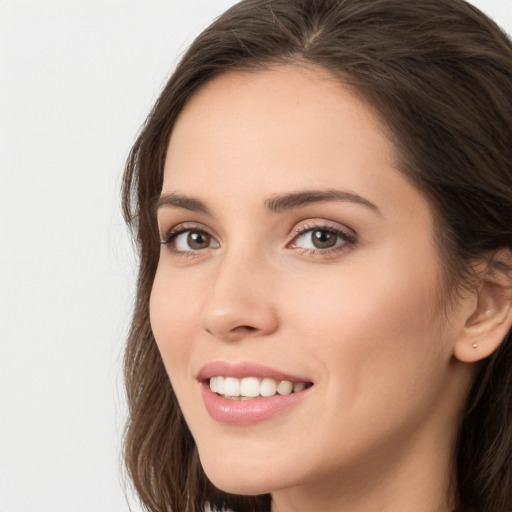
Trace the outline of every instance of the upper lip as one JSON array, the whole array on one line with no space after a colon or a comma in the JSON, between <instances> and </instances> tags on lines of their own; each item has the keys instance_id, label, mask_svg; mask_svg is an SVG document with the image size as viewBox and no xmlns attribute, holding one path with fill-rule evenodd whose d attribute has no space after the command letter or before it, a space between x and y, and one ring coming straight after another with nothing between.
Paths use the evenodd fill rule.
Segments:
<instances>
[{"instance_id":1,"label":"upper lip","mask_svg":"<svg viewBox=\"0 0 512 512\"><path fill-rule=\"evenodd\" d=\"M293 383L298 382L311 382L310 379L295 375L260 364L248 362L239 362L235 363L226 361L213 361L205 364L199 371L196 377L198 381L204 381L216 376L220 376L240 378L250 377L271 378L277 381L287 380Z\"/></svg>"}]
</instances>

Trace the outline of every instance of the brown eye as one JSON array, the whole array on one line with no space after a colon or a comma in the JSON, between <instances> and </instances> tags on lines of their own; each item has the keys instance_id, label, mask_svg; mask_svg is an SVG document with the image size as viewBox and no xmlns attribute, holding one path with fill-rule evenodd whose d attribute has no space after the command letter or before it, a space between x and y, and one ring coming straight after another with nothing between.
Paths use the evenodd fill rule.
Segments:
<instances>
[{"instance_id":1,"label":"brown eye","mask_svg":"<svg viewBox=\"0 0 512 512\"><path fill-rule=\"evenodd\" d=\"M170 235L166 240L165 244L170 246L173 251L177 253L189 253L210 248L219 248L219 243L207 232L200 229L184 229Z\"/></svg>"},{"instance_id":2,"label":"brown eye","mask_svg":"<svg viewBox=\"0 0 512 512\"><path fill-rule=\"evenodd\" d=\"M307 251L317 252L318 254L327 253L334 251L340 251L353 245L357 242L354 235L348 233L335 228L320 226L309 228L305 229L297 235L291 243L291 247L303 249Z\"/></svg>"},{"instance_id":3,"label":"brown eye","mask_svg":"<svg viewBox=\"0 0 512 512\"><path fill-rule=\"evenodd\" d=\"M325 230L317 230L312 232L311 237L311 241L313 246L318 249L327 249L335 246L338 240L338 234Z\"/></svg>"},{"instance_id":4,"label":"brown eye","mask_svg":"<svg viewBox=\"0 0 512 512\"><path fill-rule=\"evenodd\" d=\"M189 231L187 238L187 243L190 249L197 250L204 249L210 246L211 241L211 237L208 233L199 231Z\"/></svg>"}]
</instances>

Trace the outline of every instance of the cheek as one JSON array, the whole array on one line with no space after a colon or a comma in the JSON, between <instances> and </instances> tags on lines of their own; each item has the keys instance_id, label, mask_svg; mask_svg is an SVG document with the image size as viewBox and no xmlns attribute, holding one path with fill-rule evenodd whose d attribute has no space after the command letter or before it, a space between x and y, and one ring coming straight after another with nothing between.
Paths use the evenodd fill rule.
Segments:
<instances>
[{"instance_id":1,"label":"cheek","mask_svg":"<svg viewBox=\"0 0 512 512\"><path fill-rule=\"evenodd\" d=\"M364 341L375 346L386 341L391 337L402 337L407 333L429 331L433 328L432 321L435 316L435 284L417 273L393 272L391 268L381 272L375 272L370 269L348 270L335 270L331 273L295 281L283 295L282 304L299 325L307 331L307 337L318 342L318 337L329 339L336 339L342 344L359 344Z\"/></svg>"},{"instance_id":2,"label":"cheek","mask_svg":"<svg viewBox=\"0 0 512 512\"><path fill-rule=\"evenodd\" d=\"M198 309L197 293L186 292L191 289L190 283L182 283L179 277L159 267L156 274L150 298L150 321L153 333L168 373L174 385L178 375L185 374L187 367L184 363L190 356L192 348L190 332L197 326L199 314Z\"/></svg>"},{"instance_id":3,"label":"cheek","mask_svg":"<svg viewBox=\"0 0 512 512\"><path fill-rule=\"evenodd\" d=\"M282 317L293 317L295 321L291 327L295 332L294 338L300 341L302 351L312 360L317 360L331 387L350 401L362 390L373 391L378 395L401 393L408 387L421 387L442 361L446 362L450 357L449 345L443 346L440 337L440 315L436 308L437 286L435 268L418 270L416 265L394 264L384 269L373 266L362 266L358 268L334 269L328 274L295 282L294 290L289 289L285 294L289 299L281 301L287 308Z\"/></svg>"},{"instance_id":4,"label":"cheek","mask_svg":"<svg viewBox=\"0 0 512 512\"><path fill-rule=\"evenodd\" d=\"M436 284L425 275L410 268L407 274L401 265L378 272L366 267L362 273L353 269L332 271L332 275L294 281L294 286L283 292L287 299L283 318L294 318L287 326L290 332L287 337L294 340L295 348L317 373L318 389L323 399L315 417L316 430L311 436L312 445L323 446L327 443L332 447L322 455L325 464L335 466L341 458L357 461L370 445L381 451L417 428L434 409L445 377L440 368L447 368L451 353L439 338L440 327L439 316L435 311ZM350 445L336 443L340 436L351 441Z\"/></svg>"}]
</instances>

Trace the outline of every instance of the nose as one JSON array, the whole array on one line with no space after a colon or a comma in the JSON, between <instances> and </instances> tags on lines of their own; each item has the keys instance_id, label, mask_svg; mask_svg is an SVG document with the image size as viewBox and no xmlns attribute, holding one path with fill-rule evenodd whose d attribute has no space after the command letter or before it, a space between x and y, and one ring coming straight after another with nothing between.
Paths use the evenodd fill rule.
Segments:
<instances>
[{"instance_id":1,"label":"nose","mask_svg":"<svg viewBox=\"0 0 512 512\"><path fill-rule=\"evenodd\" d=\"M226 257L217 265L210 290L202 307L200 320L201 326L207 333L225 341L235 341L250 337L257 337L271 334L278 328L278 318L271 291L273 285L271 273L264 263L262 259L250 258L239 254L232 257Z\"/></svg>"}]
</instances>

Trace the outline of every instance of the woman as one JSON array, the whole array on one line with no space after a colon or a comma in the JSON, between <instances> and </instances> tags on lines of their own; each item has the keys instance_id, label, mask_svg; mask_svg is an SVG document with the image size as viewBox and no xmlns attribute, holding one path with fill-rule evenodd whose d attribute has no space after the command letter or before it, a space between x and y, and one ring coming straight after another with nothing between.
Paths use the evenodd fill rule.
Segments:
<instances>
[{"instance_id":1,"label":"woman","mask_svg":"<svg viewBox=\"0 0 512 512\"><path fill-rule=\"evenodd\" d=\"M325 510L349 512L452 511L506 512L512 510L512 349L508 334L511 325L512 127L512 46L498 27L475 8L460 0L245 0L230 9L196 39L164 89L132 151L125 174L124 214L137 233L141 256L136 307L126 355L126 377L130 410L125 453L128 471L144 504L152 511L199 511L205 508L279 512Z\"/></svg>"}]
</instances>

